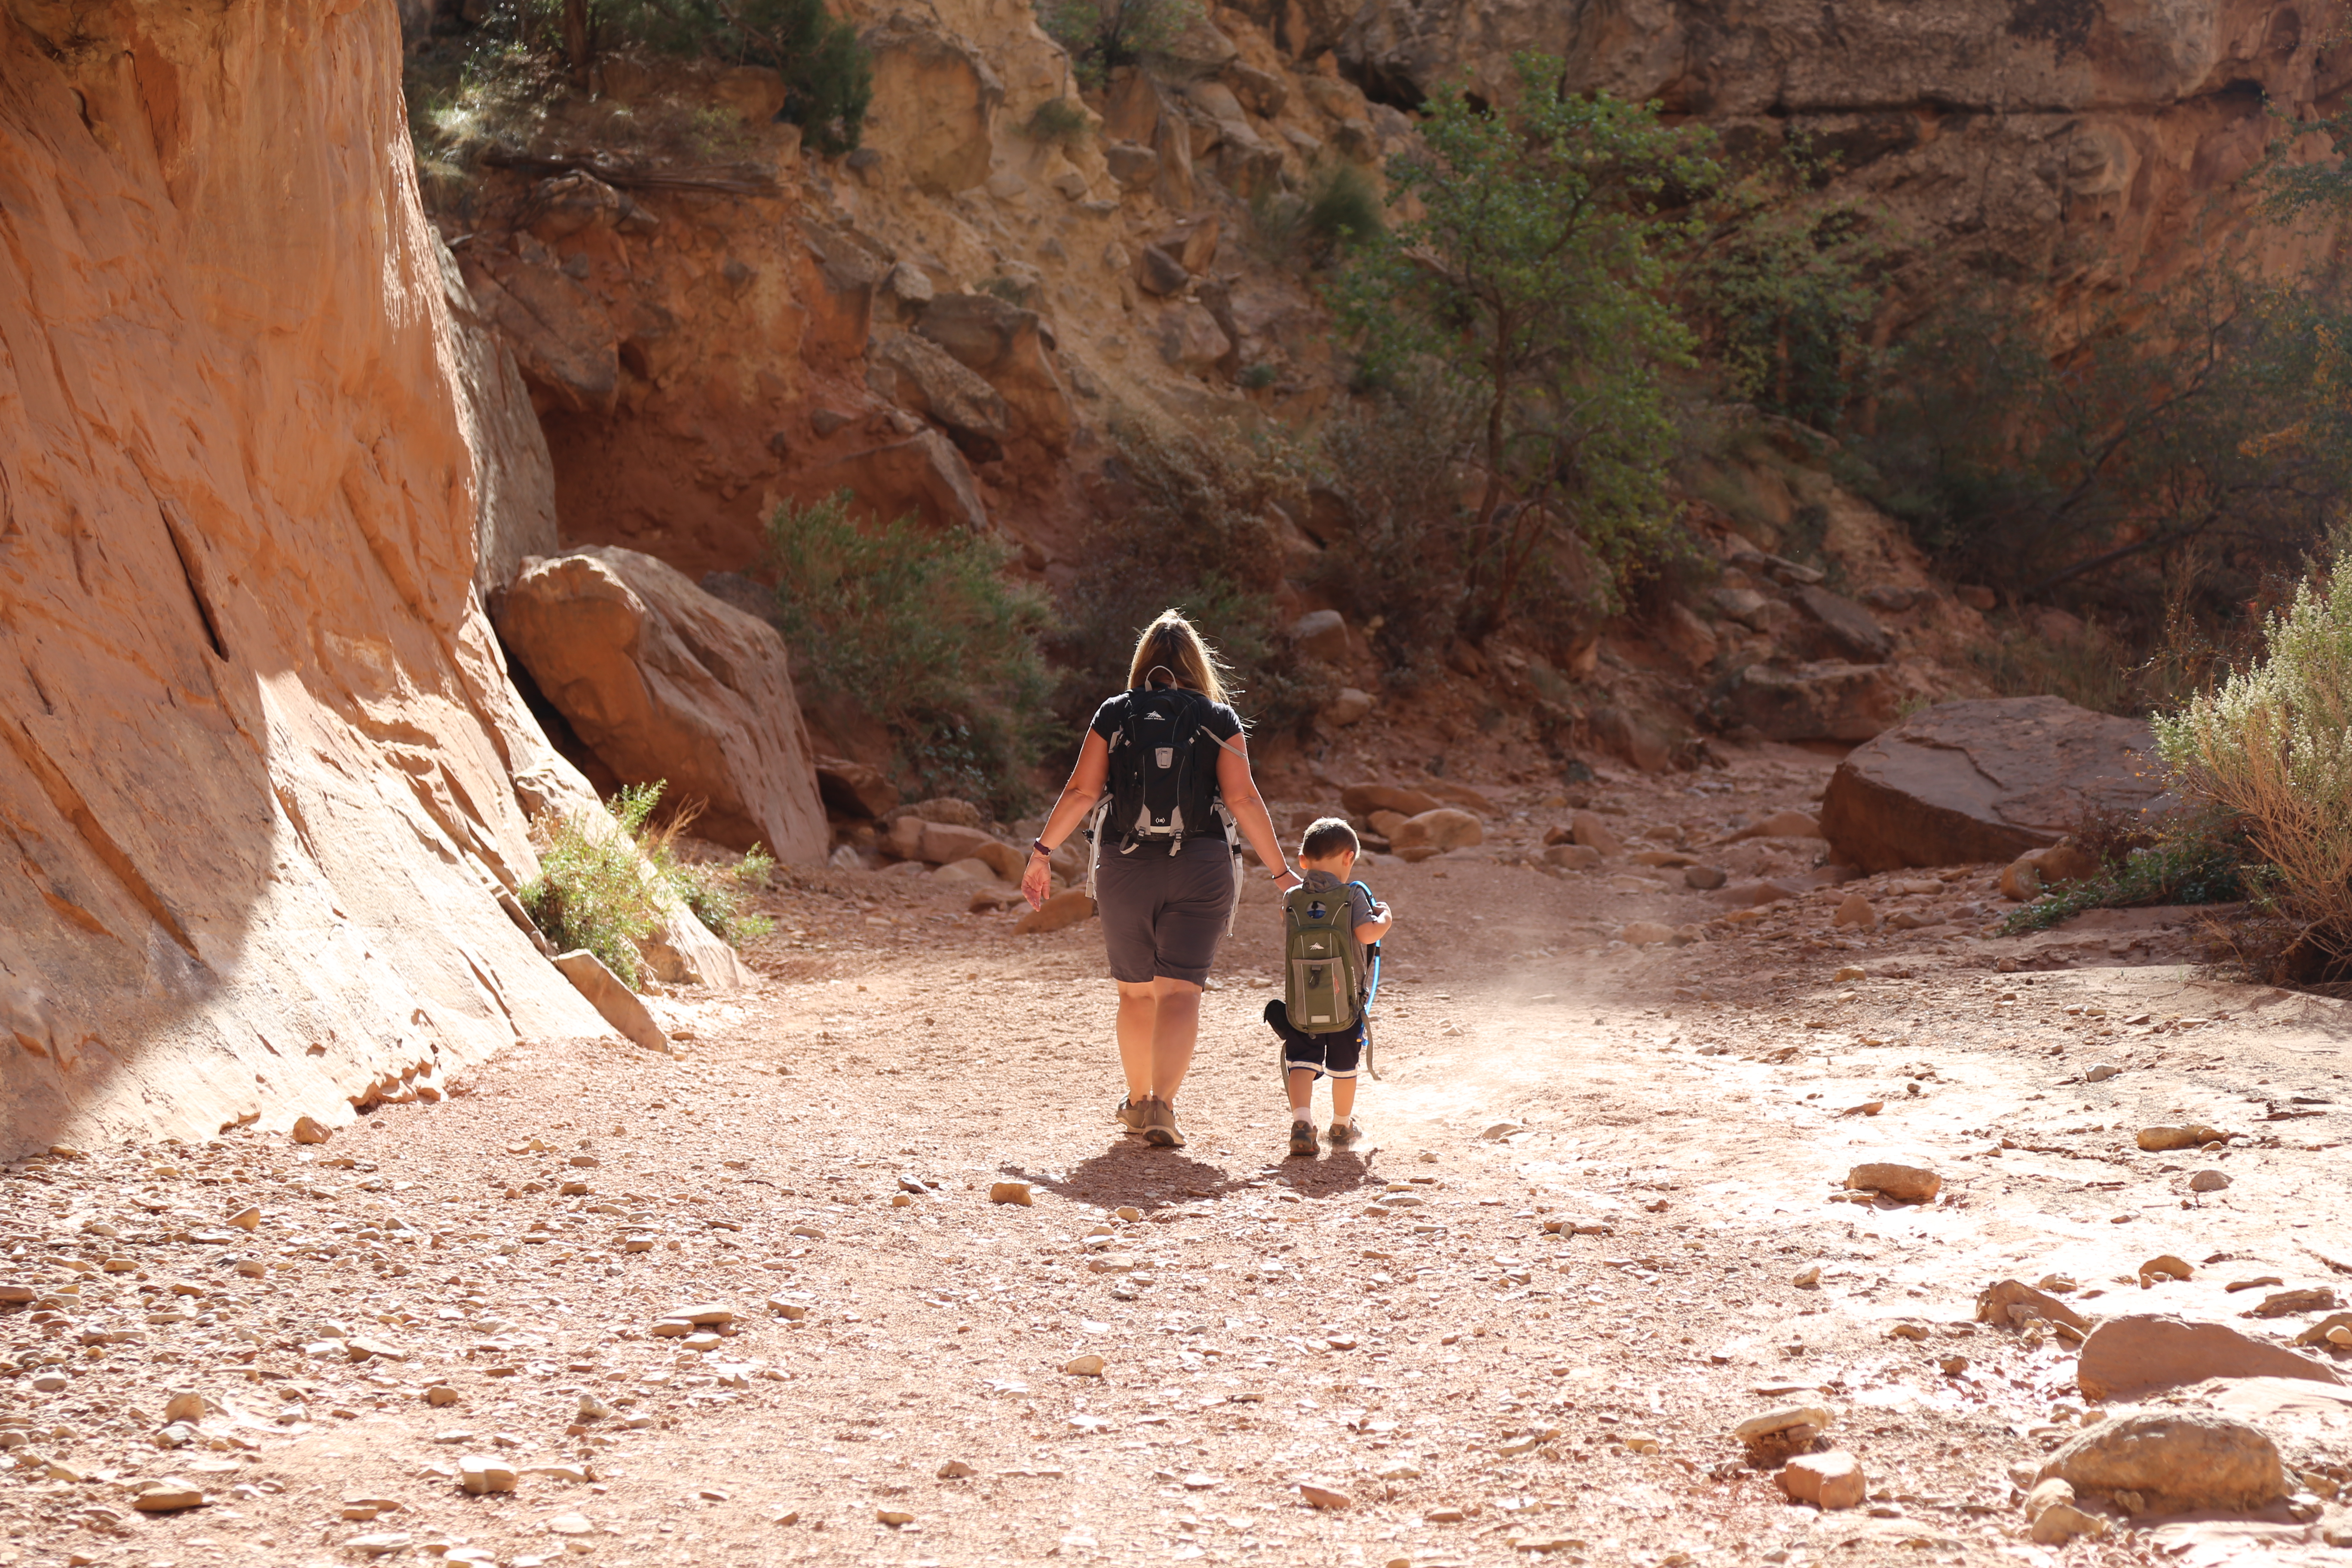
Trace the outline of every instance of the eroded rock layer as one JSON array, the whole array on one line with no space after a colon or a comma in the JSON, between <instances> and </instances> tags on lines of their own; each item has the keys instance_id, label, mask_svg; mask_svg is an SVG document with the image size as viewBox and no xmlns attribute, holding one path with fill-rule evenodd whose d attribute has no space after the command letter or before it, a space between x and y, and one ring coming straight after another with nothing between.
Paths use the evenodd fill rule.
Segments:
<instances>
[{"instance_id":1,"label":"eroded rock layer","mask_svg":"<svg viewBox=\"0 0 2352 1568\"><path fill-rule=\"evenodd\" d=\"M603 1024L501 910L495 895L536 869L519 797L585 799L520 707L475 592L477 506L492 504L511 550L545 535L544 469L487 473L467 432L503 429L525 458L538 433L497 350L456 336L436 240L420 216L404 131L393 8L259 0L222 10L16 4L0 11L0 805L1 1141L11 1148L126 1136L204 1135L242 1121L348 1116L350 1102L407 1094L522 1034L600 1034Z\"/></svg>"}]
</instances>

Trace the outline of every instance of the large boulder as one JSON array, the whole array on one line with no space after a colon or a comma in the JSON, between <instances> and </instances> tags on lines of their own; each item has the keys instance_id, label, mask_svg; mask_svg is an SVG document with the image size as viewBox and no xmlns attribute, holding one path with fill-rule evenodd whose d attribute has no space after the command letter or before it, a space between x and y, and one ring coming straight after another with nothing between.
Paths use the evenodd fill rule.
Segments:
<instances>
[{"instance_id":1,"label":"large boulder","mask_svg":"<svg viewBox=\"0 0 2352 1568\"><path fill-rule=\"evenodd\" d=\"M882 153L918 189L931 195L950 195L985 182L991 171L995 116L1004 99L1004 87L978 47L963 38L940 30L908 11L894 11L885 22L866 31L861 40L873 58L873 96L863 135L864 144Z\"/></svg>"},{"instance_id":2,"label":"large boulder","mask_svg":"<svg viewBox=\"0 0 2352 1568\"><path fill-rule=\"evenodd\" d=\"M1749 730L1767 740L1858 742L1877 734L1896 720L1897 694L1880 666L1828 662L1801 665L1792 670L1758 663L1733 671L1710 695L1709 707L1713 720L1726 731Z\"/></svg>"},{"instance_id":3,"label":"large boulder","mask_svg":"<svg viewBox=\"0 0 2352 1568\"><path fill-rule=\"evenodd\" d=\"M2250 1336L2226 1324L2159 1315L2130 1315L2102 1322L2087 1335L2080 1354L2075 1381L2084 1395L2095 1401L2135 1400L2155 1391L2196 1384L2210 1378L2285 1377L2340 1384L2344 1379L2330 1366L2275 1342Z\"/></svg>"},{"instance_id":4,"label":"large boulder","mask_svg":"<svg viewBox=\"0 0 2352 1568\"><path fill-rule=\"evenodd\" d=\"M2166 1512L2202 1510L2247 1510L2262 1507L2286 1494L2280 1450L2264 1433L2241 1420L2209 1411L2136 1411L2104 1421L2064 1444L2042 1465L2038 1479L2063 1479L2077 1491L2136 1492L2148 1508Z\"/></svg>"},{"instance_id":5,"label":"large boulder","mask_svg":"<svg viewBox=\"0 0 2352 1568\"><path fill-rule=\"evenodd\" d=\"M452 390L467 444L477 454L478 488L475 499L476 586L485 604L493 603L527 556L551 553L559 548L553 472L545 436L513 353L478 310L451 252L434 237L434 250L451 324Z\"/></svg>"},{"instance_id":6,"label":"large boulder","mask_svg":"<svg viewBox=\"0 0 2352 1568\"><path fill-rule=\"evenodd\" d=\"M930 418L949 431L961 448L983 462L1002 457L1002 441L1012 433L1011 413L1003 398L982 378L924 336L901 332L884 338L869 350L869 381L901 407Z\"/></svg>"},{"instance_id":7,"label":"large boulder","mask_svg":"<svg viewBox=\"0 0 2352 1568\"><path fill-rule=\"evenodd\" d=\"M762 844L782 861L814 864L826 852L827 831L808 742L782 638L773 627L708 595L664 562L617 547L588 547L526 563L505 598L498 623L500 637L587 745L626 783L667 780L668 801L702 801L697 833L736 848Z\"/></svg>"},{"instance_id":8,"label":"large boulder","mask_svg":"<svg viewBox=\"0 0 2352 1568\"><path fill-rule=\"evenodd\" d=\"M856 451L810 469L806 480L819 497L846 489L853 492L860 510L886 521L910 514L936 531L956 526L979 533L989 529L988 513L971 470L953 443L938 429L919 428L908 438Z\"/></svg>"},{"instance_id":9,"label":"large boulder","mask_svg":"<svg viewBox=\"0 0 2352 1568\"><path fill-rule=\"evenodd\" d=\"M1055 451L1066 449L1076 428L1076 416L1050 357L1054 341L1039 314L988 294L940 293L923 306L914 330L992 387L1011 410L1014 428Z\"/></svg>"},{"instance_id":10,"label":"large boulder","mask_svg":"<svg viewBox=\"0 0 2352 1568\"><path fill-rule=\"evenodd\" d=\"M2081 709L2053 696L1953 701L1923 710L1852 752L1832 775L1821 813L1822 831L1845 860L1874 873L1901 867L2011 861L2025 851L2057 842L2091 807L2138 812L2162 793L2146 724Z\"/></svg>"}]
</instances>

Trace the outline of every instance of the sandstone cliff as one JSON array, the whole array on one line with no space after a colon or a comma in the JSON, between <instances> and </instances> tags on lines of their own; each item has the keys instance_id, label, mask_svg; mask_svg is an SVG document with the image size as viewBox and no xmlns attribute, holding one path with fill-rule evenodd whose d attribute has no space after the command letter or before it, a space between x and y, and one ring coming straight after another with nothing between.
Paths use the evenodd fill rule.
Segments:
<instances>
[{"instance_id":1,"label":"sandstone cliff","mask_svg":"<svg viewBox=\"0 0 2352 1568\"><path fill-rule=\"evenodd\" d=\"M69 7L20 0L0 10L0 817L10 868L0 879L0 1132L13 1148L121 1136L202 1136L238 1121L348 1117L350 1102L435 1090L436 1077L518 1037L603 1034L602 1023L504 913L496 896L535 870L525 808L588 796L520 708L475 591L477 517L508 560L550 539L545 456L509 363L451 311L451 280L418 205L404 131L393 8L268 0L202 13L130 4Z\"/></svg>"}]
</instances>

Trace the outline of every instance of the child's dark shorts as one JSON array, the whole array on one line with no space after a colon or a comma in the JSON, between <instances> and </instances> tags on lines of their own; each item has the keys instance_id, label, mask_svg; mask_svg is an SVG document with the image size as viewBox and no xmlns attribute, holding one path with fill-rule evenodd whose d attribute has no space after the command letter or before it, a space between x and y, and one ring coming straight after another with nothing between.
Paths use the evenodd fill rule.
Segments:
<instances>
[{"instance_id":1,"label":"child's dark shorts","mask_svg":"<svg viewBox=\"0 0 2352 1568\"><path fill-rule=\"evenodd\" d=\"M1351 1079L1358 1076L1364 1041L1364 1020L1360 1015L1349 1029L1325 1034L1307 1034L1289 1026L1286 1004L1279 998L1268 1002L1264 1016L1283 1041L1283 1071L1311 1070L1319 1078Z\"/></svg>"}]
</instances>

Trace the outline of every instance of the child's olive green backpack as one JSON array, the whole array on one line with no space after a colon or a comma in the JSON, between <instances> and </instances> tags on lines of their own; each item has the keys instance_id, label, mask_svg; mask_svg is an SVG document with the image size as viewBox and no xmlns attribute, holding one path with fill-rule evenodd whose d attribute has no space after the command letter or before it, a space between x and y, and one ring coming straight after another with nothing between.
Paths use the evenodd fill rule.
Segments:
<instances>
[{"instance_id":1,"label":"child's olive green backpack","mask_svg":"<svg viewBox=\"0 0 2352 1568\"><path fill-rule=\"evenodd\" d=\"M1290 1026L1302 1033L1320 1035L1352 1030L1360 1015L1362 986L1357 948L1352 937L1353 910L1350 889L1361 884L1353 883L1315 890L1302 886L1286 895L1286 1006Z\"/></svg>"}]
</instances>

